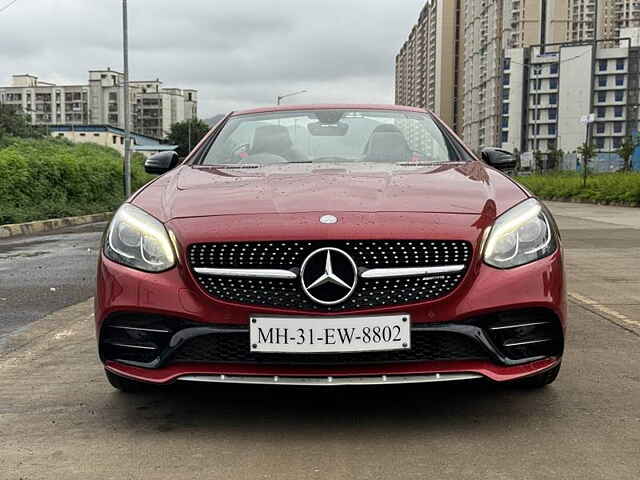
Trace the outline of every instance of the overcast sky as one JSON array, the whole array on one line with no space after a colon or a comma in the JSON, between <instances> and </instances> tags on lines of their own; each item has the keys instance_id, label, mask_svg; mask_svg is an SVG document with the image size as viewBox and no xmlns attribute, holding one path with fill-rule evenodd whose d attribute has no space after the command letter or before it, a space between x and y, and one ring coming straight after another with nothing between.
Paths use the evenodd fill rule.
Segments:
<instances>
[{"instance_id":1,"label":"overcast sky","mask_svg":"<svg viewBox=\"0 0 640 480\"><path fill-rule=\"evenodd\" d=\"M305 89L310 92L288 100L292 103L337 102L393 103L395 56L416 20L424 0L129 0L130 48L131 80L162 79L164 87L197 88L200 92L200 116L205 117L236 109L274 104L276 95ZM122 68L121 39L121 0L18 0L0 14L0 85L7 86L13 73L31 73L46 81L57 83L86 83L89 69ZM11 1L0 0L0 9Z\"/></svg>"}]
</instances>

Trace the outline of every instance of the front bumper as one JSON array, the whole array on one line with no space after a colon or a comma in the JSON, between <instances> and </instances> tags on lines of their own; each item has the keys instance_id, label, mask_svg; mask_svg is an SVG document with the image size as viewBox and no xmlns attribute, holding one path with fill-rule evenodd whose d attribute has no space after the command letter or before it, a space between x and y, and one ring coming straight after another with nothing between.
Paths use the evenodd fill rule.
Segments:
<instances>
[{"instance_id":1,"label":"front bumper","mask_svg":"<svg viewBox=\"0 0 640 480\"><path fill-rule=\"evenodd\" d=\"M99 264L95 314L100 353L106 369L121 376L150 383L163 384L185 379L208 382L319 385L400 383L470 379L480 376L497 382L513 380L542 372L559 364L562 356L566 315L566 303L561 251L552 256L525 266L500 272L483 264L475 264L460 286L451 294L436 301L356 312L362 314L408 313L412 320L412 330L453 332L470 338L484 349L487 357L455 359L388 363L327 365L278 363L274 364L223 362L170 362L171 355L181 342L195 335L205 335L222 327L243 331L247 329L250 315L260 313L296 315L291 312L257 308L214 300L199 288L186 268L179 267L160 274L149 274L124 267L102 257ZM106 328L112 318L123 315L152 315L183 319L188 324L175 339L173 331L159 359L135 362L105 354L104 343ZM552 324L555 348L532 354L514 354L504 350L505 339L489 333L489 319L500 327L500 316L511 312L541 312ZM521 334L532 333L525 329Z\"/></svg>"}]
</instances>

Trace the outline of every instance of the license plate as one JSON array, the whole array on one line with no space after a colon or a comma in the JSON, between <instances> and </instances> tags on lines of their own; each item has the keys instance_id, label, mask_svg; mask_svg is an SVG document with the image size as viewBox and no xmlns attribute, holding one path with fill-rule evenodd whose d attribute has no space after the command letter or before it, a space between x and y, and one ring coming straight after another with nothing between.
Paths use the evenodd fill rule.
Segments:
<instances>
[{"instance_id":1,"label":"license plate","mask_svg":"<svg viewBox=\"0 0 640 480\"><path fill-rule=\"evenodd\" d=\"M404 350L411 348L410 318L407 314L395 315L347 317L333 317L253 316L250 320L250 346L252 352L275 353L318 353Z\"/></svg>"}]
</instances>

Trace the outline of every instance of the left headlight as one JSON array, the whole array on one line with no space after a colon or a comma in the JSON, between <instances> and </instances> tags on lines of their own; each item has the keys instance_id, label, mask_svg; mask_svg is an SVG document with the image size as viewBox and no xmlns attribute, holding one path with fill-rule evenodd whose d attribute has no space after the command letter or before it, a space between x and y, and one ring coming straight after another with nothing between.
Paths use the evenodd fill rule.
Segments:
<instances>
[{"instance_id":1,"label":"left headlight","mask_svg":"<svg viewBox=\"0 0 640 480\"><path fill-rule=\"evenodd\" d=\"M148 272L161 272L171 268L175 265L176 257L168 233L163 224L153 217L142 210L130 204L124 204L119 208L111 222L106 233L104 243L104 253L106 257L115 262L134 268Z\"/></svg>"},{"instance_id":2,"label":"left headlight","mask_svg":"<svg viewBox=\"0 0 640 480\"><path fill-rule=\"evenodd\" d=\"M506 269L523 265L551 255L557 248L556 234L554 225L550 220L541 203L534 199L530 199L509 210L498 218L491 230L485 246L484 259L486 263L497 268Z\"/></svg>"}]
</instances>

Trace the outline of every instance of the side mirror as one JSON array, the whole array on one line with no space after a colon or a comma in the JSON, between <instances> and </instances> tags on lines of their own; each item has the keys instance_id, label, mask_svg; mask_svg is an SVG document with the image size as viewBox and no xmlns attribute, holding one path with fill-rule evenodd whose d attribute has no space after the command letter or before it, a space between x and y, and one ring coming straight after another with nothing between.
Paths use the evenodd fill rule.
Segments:
<instances>
[{"instance_id":1,"label":"side mirror","mask_svg":"<svg viewBox=\"0 0 640 480\"><path fill-rule=\"evenodd\" d=\"M499 170L505 171L516 169L517 161L514 155L510 152L496 148L486 148L481 151L482 160L489 165Z\"/></svg>"},{"instance_id":2,"label":"side mirror","mask_svg":"<svg viewBox=\"0 0 640 480\"><path fill-rule=\"evenodd\" d=\"M147 158L144 164L145 171L150 174L163 174L176 167L179 162L179 158L176 152L172 151L165 152L159 152Z\"/></svg>"}]
</instances>

